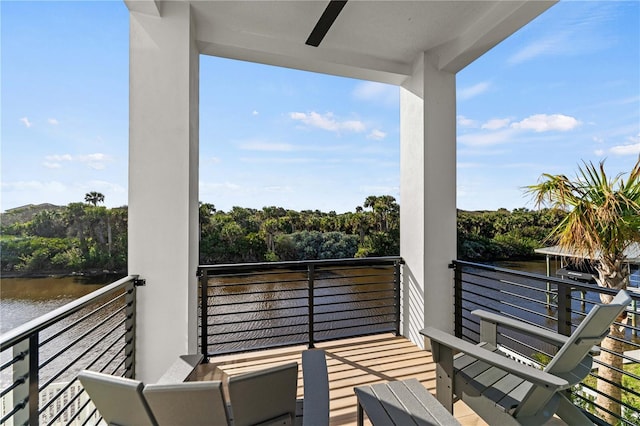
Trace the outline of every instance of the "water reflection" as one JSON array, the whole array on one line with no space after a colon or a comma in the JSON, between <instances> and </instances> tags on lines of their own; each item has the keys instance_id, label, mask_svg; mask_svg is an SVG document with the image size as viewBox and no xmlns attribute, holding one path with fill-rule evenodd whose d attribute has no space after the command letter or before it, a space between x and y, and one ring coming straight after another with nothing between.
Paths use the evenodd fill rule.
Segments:
<instances>
[{"instance_id":1,"label":"water reflection","mask_svg":"<svg viewBox=\"0 0 640 426\"><path fill-rule=\"evenodd\" d=\"M8 331L100 288L105 284L115 281L117 277L107 276L89 278L81 277L67 277L57 278L53 277L39 278L3 278L0 283L0 334Z\"/></svg>"}]
</instances>

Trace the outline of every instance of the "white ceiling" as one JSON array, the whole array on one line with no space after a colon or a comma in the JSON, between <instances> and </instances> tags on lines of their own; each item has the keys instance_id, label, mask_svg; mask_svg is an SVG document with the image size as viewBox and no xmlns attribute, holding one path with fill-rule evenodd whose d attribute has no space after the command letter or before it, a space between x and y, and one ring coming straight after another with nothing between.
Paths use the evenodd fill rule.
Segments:
<instances>
[{"instance_id":1,"label":"white ceiling","mask_svg":"<svg viewBox=\"0 0 640 426\"><path fill-rule=\"evenodd\" d=\"M263 1L190 1L196 25L196 35L201 53L231 58L345 76L399 84L410 74L414 63L422 51L437 55L438 68L453 72L457 72L554 4L556 0L512 1L499 0L495 1L391 1L349 0L318 48L309 46L305 42L330 1ZM162 5L154 0L136 1L126 0L129 9L146 12L154 9L162 15Z\"/></svg>"}]
</instances>

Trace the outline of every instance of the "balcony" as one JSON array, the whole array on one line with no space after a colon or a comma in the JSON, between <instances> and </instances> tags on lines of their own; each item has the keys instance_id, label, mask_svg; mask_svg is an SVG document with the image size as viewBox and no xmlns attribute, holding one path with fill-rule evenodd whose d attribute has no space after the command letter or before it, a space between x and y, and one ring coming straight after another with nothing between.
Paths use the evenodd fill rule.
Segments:
<instances>
[{"instance_id":1,"label":"balcony","mask_svg":"<svg viewBox=\"0 0 640 426\"><path fill-rule=\"evenodd\" d=\"M215 366L230 374L286 360L298 360L303 349L313 346L326 350L330 377L332 424L342 425L355 423L354 386L382 381L417 377L429 390L434 391L434 367L429 353L400 335L404 318L402 298L407 297L400 276L404 272L401 258L377 258L264 264L204 266L199 268L199 349L209 360L198 368L199 379L214 378ZM98 417L75 378L78 371L85 368L135 378L136 354L140 340L135 338L136 294L154 290L132 275L0 337L2 360L0 364L2 408L0 424L81 424L88 418ZM455 317L453 326L458 336L473 342L477 341L479 325L470 315L471 310L481 308L539 325L560 333L569 334L606 290L574 282L454 260L452 264L450 287L455 295ZM523 362L535 364L556 350L543 342L525 339L517 335L502 333L498 342L509 355ZM627 364L640 364L637 318L638 292L632 292L634 301L626 323L619 324L626 332L622 356ZM635 371L624 369L621 424L637 424L640 414L637 389L628 384L640 379ZM598 391L592 383L602 362L596 360L590 381L573 392L574 401L590 413L594 422L599 423L592 396ZM453 413L465 424L483 424L474 414L458 403Z\"/></svg>"},{"instance_id":2,"label":"balcony","mask_svg":"<svg viewBox=\"0 0 640 426\"><path fill-rule=\"evenodd\" d=\"M330 388L330 425L356 425L356 398L352 387L388 381L416 378L433 393L435 393L435 366L429 352L420 349L406 338L388 333L350 338L319 343L316 347L324 350L326 354ZM208 363L200 366L196 373L199 380L220 380L220 371L230 375L296 360L300 365L302 351L307 348L304 344L290 347L212 357ZM455 404L455 416L464 425L485 425L483 421L461 402ZM301 371L299 372L298 389L298 397L302 398L303 394Z\"/></svg>"}]
</instances>

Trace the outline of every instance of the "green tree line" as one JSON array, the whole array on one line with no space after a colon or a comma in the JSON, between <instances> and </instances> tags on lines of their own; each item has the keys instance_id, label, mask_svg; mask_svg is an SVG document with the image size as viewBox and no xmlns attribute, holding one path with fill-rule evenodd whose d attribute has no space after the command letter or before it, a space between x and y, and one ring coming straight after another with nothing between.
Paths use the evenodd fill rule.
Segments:
<instances>
[{"instance_id":1,"label":"green tree line","mask_svg":"<svg viewBox=\"0 0 640 426\"><path fill-rule=\"evenodd\" d=\"M213 204L201 203L199 207L200 242L200 264L210 264L363 257L398 255L400 238L399 206L393 196L368 196L353 212L340 213L311 210L296 211L273 206L258 209L235 207L228 211L217 210ZM72 203L63 207L48 205L40 210L31 207L2 214L1 267L3 273L32 274L87 272L126 272L127 252L127 207L109 208L96 205L105 199L98 193L89 193L85 199L86 203ZM533 250L544 245L544 239L563 217L564 213L554 210L531 211L526 209L479 212L458 211L458 258L467 260L484 261L517 258L530 258L534 256Z\"/></svg>"}]
</instances>

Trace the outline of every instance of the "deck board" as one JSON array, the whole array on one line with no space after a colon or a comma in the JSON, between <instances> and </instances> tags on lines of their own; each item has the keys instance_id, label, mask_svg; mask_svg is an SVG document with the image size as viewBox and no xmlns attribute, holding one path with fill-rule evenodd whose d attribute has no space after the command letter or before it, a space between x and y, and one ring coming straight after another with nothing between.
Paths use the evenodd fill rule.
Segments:
<instances>
[{"instance_id":1,"label":"deck board","mask_svg":"<svg viewBox=\"0 0 640 426\"><path fill-rule=\"evenodd\" d=\"M356 398L353 390L355 386L375 384L387 381L417 378L431 393L435 395L435 365L429 352L420 349L404 337L397 337L391 334L378 335L320 343L315 347L325 350L329 375L330 397L330 425L335 426L347 426L356 425ZM291 347L210 358L210 363L199 366L196 372L195 380L215 380L221 378L222 372L231 375L296 360L301 366L301 353L307 346ZM482 426L487 425L478 416L461 402L457 402L454 407L454 415L464 426ZM303 398L302 372L300 367L298 383L298 397Z\"/></svg>"}]
</instances>

